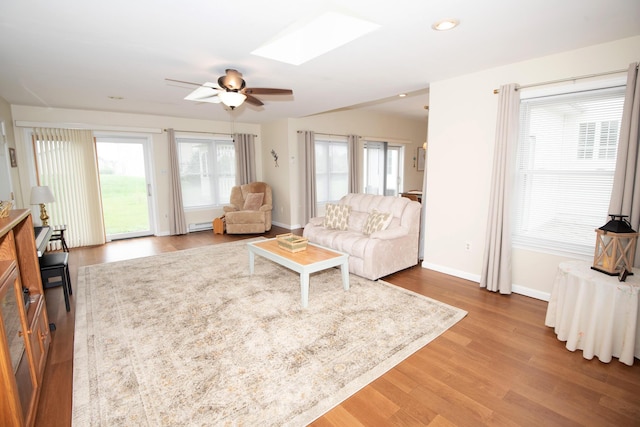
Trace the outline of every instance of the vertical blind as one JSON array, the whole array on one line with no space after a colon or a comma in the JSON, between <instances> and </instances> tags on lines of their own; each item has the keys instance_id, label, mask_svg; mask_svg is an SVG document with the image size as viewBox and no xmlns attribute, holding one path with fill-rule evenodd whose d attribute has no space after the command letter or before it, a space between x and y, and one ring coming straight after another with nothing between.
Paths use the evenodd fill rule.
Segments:
<instances>
[{"instance_id":1,"label":"vertical blind","mask_svg":"<svg viewBox=\"0 0 640 427\"><path fill-rule=\"evenodd\" d=\"M74 247L101 244L105 242L105 237L94 139L91 131L76 129L58 129L36 128L33 133L33 145L39 185L50 186L56 202L47 204L51 225L67 225L65 239L70 247Z\"/></svg>"},{"instance_id":2,"label":"vertical blind","mask_svg":"<svg viewBox=\"0 0 640 427\"><path fill-rule=\"evenodd\" d=\"M348 192L349 186L349 176L348 143L346 138L341 138L329 139L316 136L315 143L315 163L316 195L317 209L321 210L324 205L329 202L336 202Z\"/></svg>"},{"instance_id":3,"label":"vertical blind","mask_svg":"<svg viewBox=\"0 0 640 427\"><path fill-rule=\"evenodd\" d=\"M595 241L595 229L606 223L616 161L617 144L624 100L624 86L521 100L520 117L520 131L517 154L514 217L514 243L525 246L593 256Z\"/></svg>"}]
</instances>

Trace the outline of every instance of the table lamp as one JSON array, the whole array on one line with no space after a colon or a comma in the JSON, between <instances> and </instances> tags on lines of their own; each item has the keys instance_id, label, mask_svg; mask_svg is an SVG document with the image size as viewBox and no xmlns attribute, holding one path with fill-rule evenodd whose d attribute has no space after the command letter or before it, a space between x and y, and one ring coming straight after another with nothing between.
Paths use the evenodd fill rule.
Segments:
<instances>
[{"instance_id":1,"label":"table lamp","mask_svg":"<svg viewBox=\"0 0 640 427\"><path fill-rule=\"evenodd\" d=\"M40 205L40 217L43 226L48 226L49 217L46 211L45 204L46 203L54 202L55 200L53 194L48 186L35 186L31 188L30 205Z\"/></svg>"}]
</instances>

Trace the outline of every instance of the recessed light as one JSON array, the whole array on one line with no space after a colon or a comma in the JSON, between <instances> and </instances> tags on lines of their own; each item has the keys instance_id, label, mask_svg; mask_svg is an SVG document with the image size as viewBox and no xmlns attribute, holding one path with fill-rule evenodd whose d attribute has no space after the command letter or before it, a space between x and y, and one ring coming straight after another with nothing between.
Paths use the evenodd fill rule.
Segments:
<instances>
[{"instance_id":1,"label":"recessed light","mask_svg":"<svg viewBox=\"0 0 640 427\"><path fill-rule=\"evenodd\" d=\"M114 100L122 100L125 98L121 96L108 96L109 99Z\"/></svg>"},{"instance_id":2,"label":"recessed light","mask_svg":"<svg viewBox=\"0 0 640 427\"><path fill-rule=\"evenodd\" d=\"M455 19L447 19L436 22L432 25L432 29L439 31L444 31L452 29L458 26L459 25L459 21Z\"/></svg>"},{"instance_id":3,"label":"recessed light","mask_svg":"<svg viewBox=\"0 0 640 427\"><path fill-rule=\"evenodd\" d=\"M402 93L397 96L401 97L405 97L408 95L406 93Z\"/></svg>"}]
</instances>

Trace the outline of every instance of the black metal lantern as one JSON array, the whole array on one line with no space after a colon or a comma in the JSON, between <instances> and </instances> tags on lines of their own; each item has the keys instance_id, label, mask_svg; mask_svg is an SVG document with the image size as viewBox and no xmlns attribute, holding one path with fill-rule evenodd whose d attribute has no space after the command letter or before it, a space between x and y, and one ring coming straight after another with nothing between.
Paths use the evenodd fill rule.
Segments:
<instances>
[{"instance_id":1,"label":"black metal lantern","mask_svg":"<svg viewBox=\"0 0 640 427\"><path fill-rule=\"evenodd\" d=\"M595 230L597 234L596 240L596 244L592 269L602 272L609 275L624 276L632 274L633 265L637 240L639 233L632 229L631 224L625 219L629 216L610 214L611 220L601 227Z\"/></svg>"}]
</instances>

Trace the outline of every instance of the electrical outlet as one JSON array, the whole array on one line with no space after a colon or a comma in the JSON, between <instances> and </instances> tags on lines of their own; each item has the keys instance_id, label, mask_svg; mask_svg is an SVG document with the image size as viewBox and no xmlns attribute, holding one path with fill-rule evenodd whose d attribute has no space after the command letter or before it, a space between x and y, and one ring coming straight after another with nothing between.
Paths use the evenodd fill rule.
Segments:
<instances>
[{"instance_id":1,"label":"electrical outlet","mask_svg":"<svg viewBox=\"0 0 640 427\"><path fill-rule=\"evenodd\" d=\"M467 251L471 251L471 243L470 241L466 241L465 244L465 250Z\"/></svg>"}]
</instances>

